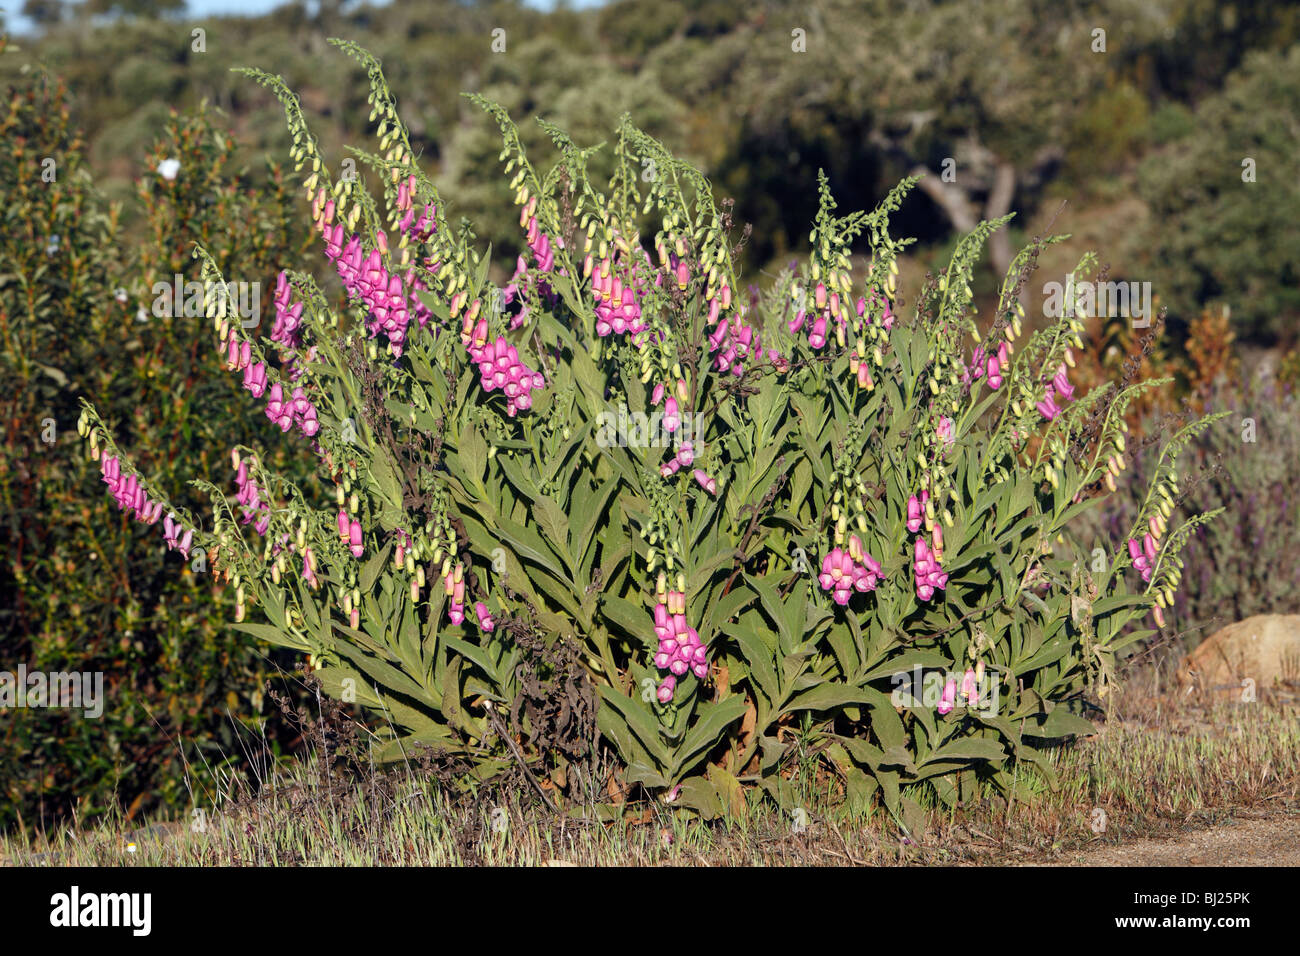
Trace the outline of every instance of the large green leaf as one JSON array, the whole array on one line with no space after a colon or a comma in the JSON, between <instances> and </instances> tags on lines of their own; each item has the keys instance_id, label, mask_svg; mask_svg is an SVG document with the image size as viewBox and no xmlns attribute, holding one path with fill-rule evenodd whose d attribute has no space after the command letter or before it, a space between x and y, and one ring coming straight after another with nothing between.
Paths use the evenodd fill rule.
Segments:
<instances>
[{"instance_id":1,"label":"large green leaf","mask_svg":"<svg viewBox=\"0 0 1300 956\"><path fill-rule=\"evenodd\" d=\"M688 770L701 755L719 742L728 726L742 716L746 708L743 695L731 695L716 703L702 703L696 711L694 723L687 732L684 740L673 756L676 773Z\"/></svg>"}]
</instances>

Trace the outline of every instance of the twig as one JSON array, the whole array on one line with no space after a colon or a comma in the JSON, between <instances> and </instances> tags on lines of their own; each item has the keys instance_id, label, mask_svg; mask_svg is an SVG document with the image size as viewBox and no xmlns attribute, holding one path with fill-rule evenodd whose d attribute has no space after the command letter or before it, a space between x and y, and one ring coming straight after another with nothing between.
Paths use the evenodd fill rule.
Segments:
<instances>
[{"instance_id":1,"label":"twig","mask_svg":"<svg viewBox=\"0 0 1300 956\"><path fill-rule=\"evenodd\" d=\"M514 740L507 733L494 712L488 710L488 716L498 734L506 743L512 755L549 809L553 812L558 813L558 809L532 772Z\"/></svg>"}]
</instances>

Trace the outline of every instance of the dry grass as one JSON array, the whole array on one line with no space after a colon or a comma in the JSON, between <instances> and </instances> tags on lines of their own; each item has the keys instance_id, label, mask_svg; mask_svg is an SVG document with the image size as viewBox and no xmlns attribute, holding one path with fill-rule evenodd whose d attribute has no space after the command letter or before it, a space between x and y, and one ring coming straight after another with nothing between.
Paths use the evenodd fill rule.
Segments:
<instances>
[{"instance_id":1,"label":"dry grass","mask_svg":"<svg viewBox=\"0 0 1300 956\"><path fill-rule=\"evenodd\" d=\"M643 807L637 822L598 823L592 807L557 816L528 801L524 788L479 791L478 796L453 799L432 775L414 769L349 778L327 772L322 760L291 766L252 795L230 795L219 812L208 815L201 830L186 821L127 833L117 820L106 820L90 830L0 841L0 857L11 863L127 866L450 865L647 865L964 864L1055 859L1083 849L1215 824L1242 812L1296 812L1300 807L1300 725L1294 700L1267 695L1257 703L1202 703L1157 695L1140 675L1127 683L1100 733L1054 754L1060 786L1054 793L1036 776L1025 777L1022 798L1011 804L993 794L955 810L929 806L927 830L905 841L885 812L851 814L842 808L812 804L804 829L754 791L744 811L726 820L704 821L662 803ZM1105 829L1097 834L1098 810L1105 813Z\"/></svg>"}]
</instances>

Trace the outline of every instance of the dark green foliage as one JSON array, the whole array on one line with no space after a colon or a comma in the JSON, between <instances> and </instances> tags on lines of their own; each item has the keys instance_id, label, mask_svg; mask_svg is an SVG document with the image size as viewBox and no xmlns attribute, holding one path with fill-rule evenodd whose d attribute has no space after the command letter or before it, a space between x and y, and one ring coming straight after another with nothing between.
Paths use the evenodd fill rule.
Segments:
<instances>
[{"instance_id":1,"label":"dark green foliage","mask_svg":"<svg viewBox=\"0 0 1300 956\"><path fill-rule=\"evenodd\" d=\"M1150 207L1150 228L1145 236L1155 290L1178 316L1193 317L1201 302L1224 302L1231 306L1233 320L1246 337L1293 340L1300 313L1300 245L1295 224L1300 216L1300 180L1296 175L1296 158L1300 153L1300 127L1293 120L1300 112L1300 45L1286 52L1254 54L1228 82L1226 89L1201 103L1195 113L1195 128L1145 163L1139 182L1141 194Z\"/></svg>"},{"instance_id":2,"label":"dark green foliage","mask_svg":"<svg viewBox=\"0 0 1300 956\"><path fill-rule=\"evenodd\" d=\"M207 243L238 277L262 283L268 308L277 264L296 252L302 228L292 219L281 188L250 192L244 175L229 169L229 137L207 112L173 117L146 156L137 155L143 243L127 244L117 214L94 189L58 82L38 70L6 92L0 123L0 418L5 433L0 465L0 670L103 672L106 699L104 715L96 721L62 709L14 709L0 717L8 756L0 773L0 825L50 823L74 808L91 815L115 800L131 812L156 806L200 801L210 780L204 768L186 778L186 763L219 765L244 753L237 736L261 724L261 686L277 666L264 650L222 628L223 594L210 573L196 572L150 540L108 502L74 432L78 396L92 395L140 450L145 466L187 506L196 502L186 483L195 462L219 471L229 447L261 424L251 416L212 416L211 407L235 400L236 385L219 375L203 322L151 315L153 283L197 275L190 253L193 241ZM170 183L152 171L163 157L179 158L183 172ZM295 453L286 446L280 453L291 469Z\"/></svg>"}]
</instances>

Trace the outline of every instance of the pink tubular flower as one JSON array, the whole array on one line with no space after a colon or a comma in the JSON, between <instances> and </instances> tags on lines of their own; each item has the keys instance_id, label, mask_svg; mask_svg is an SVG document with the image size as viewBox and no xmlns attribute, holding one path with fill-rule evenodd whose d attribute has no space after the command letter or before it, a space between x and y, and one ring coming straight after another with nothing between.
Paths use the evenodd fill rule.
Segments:
<instances>
[{"instance_id":1,"label":"pink tubular flower","mask_svg":"<svg viewBox=\"0 0 1300 956\"><path fill-rule=\"evenodd\" d=\"M486 632L490 632L494 630L495 624L491 616L485 603L481 602L475 602L475 611L478 621L480 629Z\"/></svg>"},{"instance_id":2,"label":"pink tubular flower","mask_svg":"<svg viewBox=\"0 0 1300 956\"><path fill-rule=\"evenodd\" d=\"M663 427L669 434L675 431L680 427L681 421L678 404L675 397L669 397L666 402L663 417Z\"/></svg>"},{"instance_id":3,"label":"pink tubular flower","mask_svg":"<svg viewBox=\"0 0 1300 956\"><path fill-rule=\"evenodd\" d=\"M714 368L719 371L730 371L733 376L743 375L747 361L762 362L766 360L779 369L787 364L775 349L763 350L761 332L746 321L745 307L741 306L733 316L718 322L709 336L710 353L714 355ZM723 286L721 308L730 308L729 287ZM714 317L715 310L711 307L709 316Z\"/></svg>"},{"instance_id":4,"label":"pink tubular flower","mask_svg":"<svg viewBox=\"0 0 1300 956\"><path fill-rule=\"evenodd\" d=\"M175 520L175 514L170 514L163 520L163 527L164 539L169 550L175 550L179 542L179 537L183 529L181 524Z\"/></svg>"},{"instance_id":5,"label":"pink tubular flower","mask_svg":"<svg viewBox=\"0 0 1300 956\"><path fill-rule=\"evenodd\" d=\"M955 440L955 424L952 418L947 416L942 416L936 426L936 435L944 444L946 448L951 446Z\"/></svg>"},{"instance_id":6,"label":"pink tubular flower","mask_svg":"<svg viewBox=\"0 0 1300 956\"><path fill-rule=\"evenodd\" d=\"M972 669L967 669L963 677L961 688L961 696L966 702L968 706L973 707L977 704L979 699L976 672Z\"/></svg>"},{"instance_id":7,"label":"pink tubular flower","mask_svg":"<svg viewBox=\"0 0 1300 956\"><path fill-rule=\"evenodd\" d=\"M614 334L630 334L637 345L641 344L647 326L642 317L642 302L649 289L651 273L655 271L646 253L638 246L629 261L620 251L593 264L591 271L592 292L596 302L596 333L602 337ZM675 279L685 267L685 262L678 262L670 268ZM661 285L664 276L661 272L655 278L654 285Z\"/></svg>"},{"instance_id":8,"label":"pink tubular flower","mask_svg":"<svg viewBox=\"0 0 1300 956\"><path fill-rule=\"evenodd\" d=\"M945 685L937 710L939 714L945 715L951 712L954 708L956 698L957 686L957 681L955 677L950 677Z\"/></svg>"},{"instance_id":9,"label":"pink tubular flower","mask_svg":"<svg viewBox=\"0 0 1300 956\"><path fill-rule=\"evenodd\" d=\"M542 389L546 385L542 375L531 370L520 361L517 349L503 337L499 337L491 344L478 344L485 341L487 332L486 321L481 319L471 336L463 336L472 359L477 363L480 375L480 384L487 393L499 388L506 396L508 414L513 417L519 410L527 410L532 404L531 391Z\"/></svg>"},{"instance_id":10,"label":"pink tubular flower","mask_svg":"<svg viewBox=\"0 0 1300 956\"><path fill-rule=\"evenodd\" d=\"M874 590L883 576L883 571L879 563L870 555L863 552L857 537L852 536L849 551L836 547L823 558L818 581L823 590L832 592L832 599L840 606L847 605L853 591L864 592ZM855 560L854 553L861 553L862 565Z\"/></svg>"},{"instance_id":11,"label":"pink tubular flower","mask_svg":"<svg viewBox=\"0 0 1300 956\"><path fill-rule=\"evenodd\" d=\"M672 700L676 684L676 678L669 674L658 687L656 695L658 700L661 704L667 704Z\"/></svg>"},{"instance_id":12,"label":"pink tubular flower","mask_svg":"<svg viewBox=\"0 0 1300 956\"><path fill-rule=\"evenodd\" d=\"M666 603L657 603L654 611L655 631L660 643L653 660L658 670L668 670L670 674L661 685L658 696L661 703L667 703L672 697L672 691L676 684L676 678L683 676L689 671L701 680L708 676L708 658L707 649L702 643L696 630L687 624L684 612L685 595L681 592L666 592Z\"/></svg>"},{"instance_id":13,"label":"pink tubular flower","mask_svg":"<svg viewBox=\"0 0 1300 956\"><path fill-rule=\"evenodd\" d=\"M717 491L717 487L716 480L710 477L707 473L700 469L694 469L693 475L698 484L710 495L716 495Z\"/></svg>"},{"instance_id":14,"label":"pink tubular flower","mask_svg":"<svg viewBox=\"0 0 1300 956\"><path fill-rule=\"evenodd\" d=\"M448 568L447 574L443 577L444 591L448 599L448 617L451 624L458 625L463 622L465 617L464 594L463 565L459 563Z\"/></svg>"},{"instance_id":15,"label":"pink tubular flower","mask_svg":"<svg viewBox=\"0 0 1300 956\"><path fill-rule=\"evenodd\" d=\"M990 388L996 391L1002 383L1002 378L1001 373L1002 363L996 355L988 359L987 364L987 380Z\"/></svg>"},{"instance_id":16,"label":"pink tubular flower","mask_svg":"<svg viewBox=\"0 0 1300 956\"><path fill-rule=\"evenodd\" d=\"M258 362L244 366L243 385L255 398L260 398L265 393L267 385L267 376L265 364Z\"/></svg>"},{"instance_id":17,"label":"pink tubular flower","mask_svg":"<svg viewBox=\"0 0 1300 956\"><path fill-rule=\"evenodd\" d=\"M1142 544L1133 538L1128 541L1128 549L1134 568L1140 572L1144 582L1149 582L1153 571L1152 565L1155 555L1154 540L1149 533L1145 535ZM1150 548L1145 548L1147 540L1151 542ZM1149 556L1144 552L1150 551Z\"/></svg>"},{"instance_id":18,"label":"pink tubular flower","mask_svg":"<svg viewBox=\"0 0 1300 956\"><path fill-rule=\"evenodd\" d=\"M1062 397L1068 401L1073 399L1074 392L1074 388L1068 380L1068 374L1067 365L1062 363L1052 381L1052 383L1057 393Z\"/></svg>"},{"instance_id":19,"label":"pink tubular flower","mask_svg":"<svg viewBox=\"0 0 1300 956\"><path fill-rule=\"evenodd\" d=\"M1047 389L1045 398L1036 405L1037 410L1043 415L1046 420L1051 421L1061 413L1061 408L1056 404L1053 386L1049 384Z\"/></svg>"},{"instance_id":20,"label":"pink tubular flower","mask_svg":"<svg viewBox=\"0 0 1300 956\"><path fill-rule=\"evenodd\" d=\"M809 345L814 349L819 350L826 345L828 324L825 318L820 316L814 320L809 336Z\"/></svg>"},{"instance_id":21,"label":"pink tubular flower","mask_svg":"<svg viewBox=\"0 0 1300 956\"><path fill-rule=\"evenodd\" d=\"M908 531L914 533L918 531L924 522L924 507L929 499L928 490L923 489L920 498L914 495L909 498L907 506L907 520L906 524Z\"/></svg>"},{"instance_id":22,"label":"pink tubular flower","mask_svg":"<svg viewBox=\"0 0 1300 956\"><path fill-rule=\"evenodd\" d=\"M935 591L945 589L949 576L943 572L938 560L930 549L924 538L918 537L915 542L914 551L914 572L916 593L919 600L928 601L932 599Z\"/></svg>"},{"instance_id":23,"label":"pink tubular flower","mask_svg":"<svg viewBox=\"0 0 1300 956\"><path fill-rule=\"evenodd\" d=\"M881 302L882 306L881 322L884 329L891 330L894 322L894 316L892 312L890 302L886 299L880 299L876 296L877 300Z\"/></svg>"},{"instance_id":24,"label":"pink tubular flower","mask_svg":"<svg viewBox=\"0 0 1300 956\"><path fill-rule=\"evenodd\" d=\"M272 422L281 428L282 432L287 432L293 426L293 412L292 403L284 396L282 386L278 382L272 385L267 395L267 406L265 413Z\"/></svg>"},{"instance_id":25,"label":"pink tubular flower","mask_svg":"<svg viewBox=\"0 0 1300 956\"><path fill-rule=\"evenodd\" d=\"M352 519L350 523L349 534L349 539L350 551L354 558L359 558L364 554L363 535L362 528L359 521Z\"/></svg>"},{"instance_id":26,"label":"pink tubular flower","mask_svg":"<svg viewBox=\"0 0 1300 956\"><path fill-rule=\"evenodd\" d=\"M255 482L249 477L247 464L241 462L236 472L237 500L243 507L242 524L253 524L254 528L260 535L264 535L269 527L270 515L270 505L261 498L260 490Z\"/></svg>"}]
</instances>

